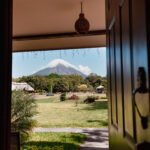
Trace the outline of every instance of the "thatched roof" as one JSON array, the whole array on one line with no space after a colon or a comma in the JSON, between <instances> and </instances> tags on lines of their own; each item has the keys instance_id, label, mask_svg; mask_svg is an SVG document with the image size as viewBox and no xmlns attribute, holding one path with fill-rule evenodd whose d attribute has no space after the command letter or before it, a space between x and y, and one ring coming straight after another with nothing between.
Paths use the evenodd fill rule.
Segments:
<instances>
[{"instance_id":1,"label":"thatched roof","mask_svg":"<svg viewBox=\"0 0 150 150\"><path fill-rule=\"evenodd\" d=\"M12 90L24 90L29 92L33 92L34 90L30 85L25 82L19 83L16 82L12 82Z\"/></svg>"}]
</instances>

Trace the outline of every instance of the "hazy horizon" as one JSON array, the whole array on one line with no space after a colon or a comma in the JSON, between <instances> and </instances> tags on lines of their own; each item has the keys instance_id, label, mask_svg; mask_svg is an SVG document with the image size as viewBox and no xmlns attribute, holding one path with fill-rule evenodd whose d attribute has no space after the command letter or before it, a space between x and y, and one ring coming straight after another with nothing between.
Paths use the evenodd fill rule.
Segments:
<instances>
[{"instance_id":1,"label":"hazy horizon","mask_svg":"<svg viewBox=\"0 0 150 150\"><path fill-rule=\"evenodd\" d=\"M45 67L48 67L49 64L53 62L51 61L59 60L59 59L70 64L75 68L87 75L91 73L96 73L96 74L104 77L105 75L106 77L106 48L90 48L86 49L60 50L48 51L28 52L13 53L13 57L12 76L14 78L31 75L35 72L40 70Z\"/></svg>"}]
</instances>

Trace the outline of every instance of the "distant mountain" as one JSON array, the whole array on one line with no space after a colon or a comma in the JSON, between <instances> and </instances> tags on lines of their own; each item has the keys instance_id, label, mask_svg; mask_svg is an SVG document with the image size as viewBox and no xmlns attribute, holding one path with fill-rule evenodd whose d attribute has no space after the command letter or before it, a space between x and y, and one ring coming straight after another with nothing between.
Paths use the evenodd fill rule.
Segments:
<instances>
[{"instance_id":1,"label":"distant mountain","mask_svg":"<svg viewBox=\"0 0 150 150\"><path fill-rule=\"evenodd\" d=\"M52 61L47 65L47 66L40 70L34 73L33 75L44 76L46 76L50 74L55 73L61 75L82 75L80 76L84 77L88 76L86 75L79 70L73 65L68 62L61 59L56 59Z\"/></svg>"}]
</instances>

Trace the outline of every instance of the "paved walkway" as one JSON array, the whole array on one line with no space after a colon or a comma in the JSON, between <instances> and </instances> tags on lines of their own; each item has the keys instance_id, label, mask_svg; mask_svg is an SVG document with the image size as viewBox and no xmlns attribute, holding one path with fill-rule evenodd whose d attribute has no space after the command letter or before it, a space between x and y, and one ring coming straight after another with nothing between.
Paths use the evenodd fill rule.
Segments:
<instances>
[{"instance_id":1,"label":"paved walkway","mask_svg":"<svg viewBox=\"0 0 150 150\"><path fill-rule=\"evenodd\" d=\"M108 147L108 129L106 128L35 128L34 127L33 132L63 132L80 133L85 134L87 137L84 143L81 145L79 150L106 150L110 149Z\"/></svg>"}]
</instances>

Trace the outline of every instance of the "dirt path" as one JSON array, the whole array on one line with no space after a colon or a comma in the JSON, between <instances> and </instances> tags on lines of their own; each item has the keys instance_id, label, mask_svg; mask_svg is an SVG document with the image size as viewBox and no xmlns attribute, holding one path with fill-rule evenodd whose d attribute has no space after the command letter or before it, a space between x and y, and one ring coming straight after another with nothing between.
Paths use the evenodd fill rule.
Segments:
<instances>
[{"instance_id":1,"label":"dirt path","mask_svg":"<svg viewBox=\"0 0 150 150\"><path fill-rule=\"evenodd\" d=\"M34 127L33 132L65 132L80 133L85 134L87 137L84 143L81 145L79 150L106 150L110 149L108 147L108 129L106 128L35 128Z\"/></svg>"}]
</instances>

